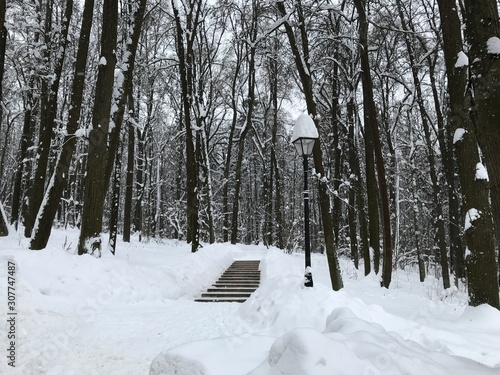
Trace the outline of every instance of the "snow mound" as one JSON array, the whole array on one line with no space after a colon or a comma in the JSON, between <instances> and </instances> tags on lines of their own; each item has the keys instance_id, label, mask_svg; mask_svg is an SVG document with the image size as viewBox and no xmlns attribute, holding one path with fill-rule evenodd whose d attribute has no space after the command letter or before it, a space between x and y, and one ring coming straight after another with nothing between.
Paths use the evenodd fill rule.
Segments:
<instances>
[{"instance_id":1,"label":"snow mound","mask_svg":"<svg viewBox=\"0 0 500 375\"><path fill-rule=\"evenodd\" d=\"M332 340L326 336L310 328L297 328L281 337L272 345L267 360L257 368L248 374L251 375L272 375L276 374L297 375L301 375L305 374L312 375L353 374L363 374L365 364L341 341Z\"/></svg>"},{"instance_id":2,"label":"snow mound","mask_svg":"<svg viewBox=\"0 0 500 375\"><path fill-rule=\"evenodd\" d=\"M149 375L169 375L173 374L180 375L208 375L206 368L197 360L184 357L184 356L172 353L166 353L156 357L151 366L149 373Z\"/></svg>"},{"instance_id":3,"label":"snow mound","mask_svg":"<svg viewBox=\"0 0 500 375\"><path fill-rule=\"evenodd\" d=\"M209 340L200 340L184 344L163 352L156 356L151 365L149 375L227 375L246 374L265 358L275 338L263 335L247 334L242 335L216 338ZM255 363L255 357L259 359Z\"/></svg>"},{"instance_id":4,"label":"snow mound","mask_svg":"<svg viewBox=\"0 0 500 375\"><path fill-rule=\"evenodd\" d=\"M251 326L261 329L266 329L276 335L280 335L296 327L306 327L323 330L325 319L338 301L344 295L340 294L336 295L330 290L323 290L317 285L314 289L302 287L303 278L301 275L303 271L299 270L296 275L288 275L267 280L263 280L260 286L239 309L240 314Z\"/></svg>"},{"instance_id":5,"label":"snow mound","mask_svg":"<svg viewBox=\"0 0 500 375\"><path fill-rule=\"evenodd\" d=\"M455 323L456 325L468 330L478 333L496 333L500 338L500 311L486 304L475 307L466 306L464 313Z\"/></svg>"},{"instance_id":6,"label":"snow mound","mask_svg":"<svg viewBox=\"0 0 500 375\"><path fill-rule=\"evenodd\" d=\"M346 308L334 309L327 319L326 330L322 333L309 328L297 328L277 339L271 348L266 360L248 375L327 375L354 374L419 375L423 374L436 375L443 375L456 372L462 374L475 374L480 370L484 373L499 373L494 369L488 369L470 360L431 350L422 346L411 340L405 340L396 333L386 331L382 326L359 319L350 309Z\"/></svg>"}]
</instances>

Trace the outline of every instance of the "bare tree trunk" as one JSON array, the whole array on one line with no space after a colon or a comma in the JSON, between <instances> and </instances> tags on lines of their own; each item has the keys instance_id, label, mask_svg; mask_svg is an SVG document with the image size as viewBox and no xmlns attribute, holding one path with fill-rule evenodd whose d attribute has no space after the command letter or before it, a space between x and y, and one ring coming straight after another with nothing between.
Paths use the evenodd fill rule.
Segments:
<instances>
[{"instance_id":1,"label":"bare tree trunk","mask_svg":"<svg viewBox=\"0 0 500 375\"><path fill-rule=\"evenodd\" d=\"M366 4L365 0L353 0L359 14L359 36L361 65L362 71L363 94L364 102L365 134L372 137L373 145L377 168L383 225L384 250L383 255L382 286L388 288L391 282L392 270L392 252L390 220L390 212L389 201L384 164L378 126L377 113L373 96L373 85L371 77L370 66L368 52L368 42L367 38L368 32L368 22L365 9Z\"/></svg>"},{"instance_id":2,"label":"bare tree trunk","mask_svg":"<svg viewBox=\"0 0 500 375\"><path fill-rule=\"evenodd\" d=\"M354 104L352 95L347 104L348 139L349 149L349 154L350 180L348 217L351 254L351 257L355 265L356 269L358 269L359 257L359 253L357 235L357 219L358 213L360 206L356 211L356 202L360 198L356 199L356 195L363 194L357 190L360 188L359 177L360 179L359 163L357 159L357 153L354 132ZM365 275L369 274L370 270L370 260L369 256L367 232L366 227L366 223L360 223L360 234L361 246L363 250L362 256L367 258L364 259L365 267ZM362 205L361 208L364 218L364 208Z\"/></svg>"},{"instance_id":3,"label":"bare tree trunk","mask_svg":"<svg viewBox=\"0 0 500 375\"><path fill-rule=\"evenodd\" d=\"M107 147L111 108L111 103L113 96L114 73L116 62L116 57L115 53L117 37L118 5L118 0L104 0L103 9L103 18L101 42L101 54L96 85L96 94L92 120L92 129L89 136L89 144L85 184L81 231L78 246L78 255L89 253L100 256L101 250L101 238L104 202L109 181L106 181L106 173L108 152Z\"/></svg>"},{"instance_id":4,"label":"bare tree trunk","mask_svg":"<svg viewBox=\"0 0 500 375\"><path fill-rule=\"evenodd\" d=\"M363 184L359 162L359 157L357 153L358 145L355 136L355 120L354 116L355 110L354 98L352 94L347 104L347 115L349 127L348 133L349 145L349 163L352 177L351 190L355 193L355 197L359 227L361 247L361 253L364 263L364 273L366 277L371 271L371 264L369 246L369 241L368 226L365 211L365 198L362 186ZM351 210L355 210L355 207L351 207ZM350 201L354 198L350 197Z\"/></svg>"},{"instance_id":5,"label":"bare tree trunk","mask_svg":"<svg viewBox=\"0 0 500 375\"><path fill-rule=\"evenodd\" d=\"M495 233L497 241L498 258L500 262L500 252L498 248L500 241L500 131L498 127L498 120L500 113L500 62L498 46L500 31L500 23L498 11L498 3L494 0L480 0L476 1L464 0L465 35L470 45L469 55L470 67L470 82L473 93L472 108L473 106L472 116L477 129L478 140L484 157L484 161L488 171L491 194L490 195Z\"/></svg>"},{"instance_id":6,"label":"bare tree trunk","mask_svg":"<svg viewBox=\"0 0 500 375\"><path fill-rule=\"evenodd\" d=\"M436 113L438 129L438 140L442 156L443 167L447 183L449 226L450 258L451 266L456 278L455 280L457 284L459 279L466 278L464 254L460 229L460 203L456 191L458 183L455 173L456 163L453 156L453 138L450 133L450 129L446 129L437 87L434 70L437 57L432 62L430 54L427 59L429 64L429 73Z\"/></svg>"},{"instance_id":7,"label":"bare tree trunk","mask_svg":"<svg viewBox=\"0 0 500 375\"><path fill-rule=\"evenodd\" d=\"M275 190L274 211L276 218L276 228L273 229L276 234L276 246L283 250L285 246L283 236L284 225L282 203L282 187L281 176L276 154L278 126L278 72L277 63L275 59L270 60L271 80L272 109L273 113L271 131L271 148L270 152L271 156L271 164L274 175L268 176L272 180L274 176L275 186Z\"/></svg>"},{"instance_id":8,"label":"bare tree trunk","mask_svg":"<svg viewBox=\"0 0 500 375\"><path fill-rule=\"evenodd\" d=\"M125 200L124 204L123 239L124 242L130 242L131 228L132 199L133 197L134 170L135 154L135 128L132 121L129 121L127 128L128 139L127 140L128 144L127 149L127 162L126 183ZM133 101L131 92L129 94L130 97L129 104L130 111L134 111ZM135 117L132 112L131 117Z\"/></svg>"},{"instance_id":9,"label":"bare tree trunk","mask_svg":"<svg viewBox=\"0 0 500 375\"><path fill-rule=\"evenodd\" d=\"M121 149L122 147L120 146L116 155L112 188L112 193L110 213L109 224L109 249L114 256L116 252L116 247L118 231L119 207L120 199L121 177L121 160L122 154Z\"/></svg>"},{"instance_id":10,"label":"bare tree trunk","mask_svg":"<svg viewBox=\"0 0 500 375\"><path fill-rule=\"evenodd\" d=\"M248 37L251 44L248 46L248 79L247 106L245 116L245 122L238 141L238 152L235 171L235 185L233 203L231 230L231 244L236 244L238 239L238 226L239 222L238 218L239 214L239 204L241 184L241 173L245 140L247 134L252 126L253 114L255 103L255 82L256 70L255 65L256 43L257 32L258 2L254 0L252 2L252 15L251 24Z\"/></svg>"},{"instance_id":11,"label":"bare tree trunk","mask_svg":"<svg viewBox=\"0 0 500 375\"><path fill-rule=\"evenodd\" d=\"M403 31L406 32L404 37L407 48L416 94L416 98L420 113L426 144L427 142L427 158L428 160L432 185L434 209L434 223L436 230L437 243L439 251L440 260L442 271L443 285L445 289L450 288L450 281L447 255L446 236L440 190L436 168L436 163L429 123L427 119L427 114L422 93L420 79L418 73L417 63L409 36L408 32L413 31L408 25L402 10L401 0L396 0L397 5Z\"/></svg>"},{"instance_id":12,"label":"bare tree trunk","mask_svg":"<svg viewBox=\"0 0 500 375\"><path fill-rule=\"evenodd\" d=\"M212 174L210 164L210 156L208 150L208 139L205 126L203 126L200 132L200 144L202 156L202 166L203 176L202 176L205 181L207 198L206 200L207 220L209 239L209 243L212 244L215 242L215 229L214 224L213 201L212 178Z\"/></svg>"},{"instance_id":13,"label":"bare tree trunk","mask_svg":"<svg viewBox=\"0 0 500 375\"><path fill-rule=\"evenodd\" d=\"M137 163L136 167L137 171L136 176L136 195L132 228L134 233L138 233L139 237L139 241L142 241L143 223L143 210L142 208L145 189L146 162L145 145L145 140L148 129L146 127L142 132L138 129L136 129L137 133L138 144L137 153Z\"/></svg>"},{"instance_id":14,"label":"bare tree trunk","mask_svg":"<svg viewBox=\"0 0 500 375\"><path fill-rule=\"evenodd\" d=\"M469 291L469 302L472 306L487 303L496 308L500 308L496 261L495 256L493 223L490 208L488 182L481 178L476 178L476 169L480 161L478 151L475 127L469 115L469 110L471 106L470 97L466 91L468 80L466 67L455 66L458 54L462 52L463 44L461 33L461 25L454 0L438 0L441 18L441 25L443 36L445 61L448 80L448 89L450 100L450 112L447 124L454 135L454 143L460 174L466 225L465 230L465 237L469 253L466 261ZM481 9L483 4L478 3L480 9L475 9L478 16L483 16ZM484 76L485 84L493 78ZM496 101L492 108L500 108ZM488 104L486 111L491 104L486 101L482 105ZM475 96L481 103L480 94ZM469 60L473 61L474 51ZM470 29L475 24L467 24ZM469 11L473 10L469 2ZM471 42L478 42L473 37Z\"/></svg>"},{"instance_id":15,"label":"bare tree trunk","mask_svg":"<svg viewBox=\"0 0 500 375\"><path fill-rule=\"evenodd\" d=\"M66 130L67 134L64 139L63 145L57 160L52 181L45 194L45 204L40 208L37 219L37 230L33 232L32 238L30 244L31 250L37 250L45 248L49 238L54 220L62 193L68 179L68 174L76 143L76 138L75 133L78 128L83 97L83 93L85 78L85 73L88 51L90 34L93 16L94 0L86 0L83 15L73 81L68 119Z\"/></svg>"},{"instance_id":16,"label":"bare tree trunk","mask_svg":"<svg viewBox=\"0 0 500 375\"><path fill-rule=\"evenodd\" d=\"M27 174L28 164L29 150L33 144L32 137L34 126L34 116L33 112L35 105L35 100L33 96L33 90L27 90L24 106L24 117L22 133L19 147L18 162L15 174L11 208L11 222L17 230L22 206L21 202L23 194L23 183L27 184L27 178L25 178Z\"/></svg>"},{"instance_id":17,"label":"bare tree trunk","mask_svg":"<svg viewBox=\"0 0 500 375\"><path fill-rule=\"evenodd\" d=\"M182 24L177 2L172 0L172 5L176 27L177 51L182 94L183 117L186 134L186 174L187 178L186 183L187 207L187 242L191 244L191 251L196 252L200 246L198 217L199 215L199 204L197 191L198 171L195 152L195 138L193 133L192 114L191 115L194 91L193 82L193 45L197 30L198 22L201 11L201 1L195 1L191 4L191 8L187 9L186 25Z\"/></svg>"},{"instance_id":18,"label":"bare tree trunk","mask_svg":"<svg viewBox=\"0 0 500 375\"><path fill-rule=\"evenodd\" d=\"M117 151L123 118L129 92L132 86L132 76L135 64L135 58L145 10L146 0L142 0L138 3L131 1L127 3L129 14L129 25L122 60L119 66L122 79L117 79L117 88L113 91L114 81L114 72L117 60L115 53L117 38L118 5L116 0L105 0L103 7L103 25L101 43L101 56L96 86L96 99L92 122L93 128L90 133L90 141L87 165L87 177L85 183L85 195L82 219L82 227L79 244L79 254L96 250L100 252L101 244L100 234L102 230L103 208L107 190L113 169L115 156ZM113 101L113 111L111 114L111 105ZM110 128L110 117L112 120Z\"/></svg>"},{"instance_id":19,"label":"bare tree trunk","mask_svg":"<svg viewBox=\"0 0 500 375\"><path fill-rule=\"evenodd\" d=\"M45 57L48 62L53 61L54 67L52 71L44 72L47 77L51 77L51 79L46 78L42 80L41 107L40 130L39 141L36 159L36 168L29 201L29 206L28 215L25 221L25 237L31 237L33 229L37 230L35 223L44 195L47 169L53 131L57 114L58 94L65 55L68 37L67 37L73 9L73 0L67 0L66 5L60 39L61 41L60 45L56 47L58 54L55 56L50 56L48 51ZM52 44L51 36L53 31L52 24L53 0L49 0L46 5L45 36L45 43L48 50L50 44Z\"/></svg>"}]
</instances>

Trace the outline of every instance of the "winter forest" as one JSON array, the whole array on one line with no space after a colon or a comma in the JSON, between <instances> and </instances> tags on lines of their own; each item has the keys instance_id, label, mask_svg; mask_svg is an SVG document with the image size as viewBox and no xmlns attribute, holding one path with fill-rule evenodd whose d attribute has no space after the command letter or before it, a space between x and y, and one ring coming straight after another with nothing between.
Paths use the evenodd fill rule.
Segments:
<instances>
[{"instance_id":1,"label":"winter forest","mask_svg":"<svg viewBox=\"0 0 500 375\"><path fill-rule=\"evenodd\" d=\"M300 115L310 116L319 134L308 164L310 241L314 264L328 285L328 291L318 290L314 302L339 301L355 273L368 293L397 293L402 281L393 275L412 271L421 284L435 279L444 301L462 290L469 308L487 308L489 322L499 308L500 189L500 31L498 0L329 0L313 1L203 0L0 0L0 195L0 250L16 255L15 242L29 250L18 256L25 270L38 260L47 276L71 281L73 276L51 268L47 253L63 265L69 252L68 268L87 267L104 276L111 259L138 259L153 268L155 262L191 264L193 273L178 265L182 281L211 280L227 262L245 246L269 260L262 273L280 270L304 257L304 172L302 159L291 142L293 126ZM36 303L57 290L56 286L35 288L41 282L24 273L26 293ZM344 308L329 315L325 334L346 319L374 332ZM144 282L148 303L161 303L145 280L157 274L140 269L144 274L130 290ZM192 258L160 252L164 243L185 245ZM50 240L75 232L74 241L64 240L65 254L54 255ZM240 333L241 324L229 319L215 326L222 332ZM276 295L262 283L260 315ZM104 287L87 274L72 289ZM192 307L188 315L218 319L219 311L209 306L203 315ZM362 315L366 307L355 309L355 298L345 305ZM467 356L450 345L442 352ZM320 372L281 371L288 374L324 374ZM414 349L397 342L401 354ZM150 247L130 251L134 243ZM500 360L482 365L498 368ZM285 297L273 306L285 306ZM297 332L295 340L307 340ZM348 373L354 372L345 358ZM254 305L245 305L242 315ZM206 337L219 337L207 331Z\"/></svg>"},{"instance_id":2,"label":"winter forest","mask_svg":"<svg viewBox=\"0 0 500 375\"><path fill-rule=\"evenodd\" d=\"M165 238L186 241L194 253L205 244L222 242L271 245L290 253L303 250L302 163L290 141L294 120L303 112L312 117L320 135L314 149L310 174L311 251L326 255L332 288L339 291L343 286L338 257L349 257L357 268L380 275L380 286L390 288L392 270L415 266L422 282L429 273L441 280L443 289L466 282L471 306L485 303L499 309L498 268L500 225L500 24L496 0L299 1L105 0L53 0L1 1L0 90L0 201L3 207L1 231L5 236L12 227L29 240L31 250L44 249L54 228L79 228L78 253L100 257L103 251L118 252L117 238L129 243L132 234L146 242ZM102 233L109 233L109 243L103 241Z\"/></svg>"},{"instance_id":3,"label":"winter forest","mask_svg":"<svg viewBox=\"0 0 500 375\"><path fill-rule=\"evenodd\" d=\"M471 305L486 303L499 308L497 262L500 227L500 133L496 122L499 106L500 23L495 1L344 1L96 1L4 1L2 6L0 162L0 197L7 222L23 232L33 250L44 249L53 228L79 227L78 254L116 251L117 235L127 242L135 232L143 242L159 237L186 240L194 253L202 243L224 242L273 245L290 253L302 247L301 163L289 141L295 116L305 111L313 118L319 133L311 176L311 237L313 251L327 254L333 290L343 288L337 256L348 256L367 273L381 273L381 285L389 289L393 267L418 266L422 281L429 272L442 278L444 288L467 278ZM101 242L101 232L110 232L109 245Z\"/></svg>"}]
</instances>

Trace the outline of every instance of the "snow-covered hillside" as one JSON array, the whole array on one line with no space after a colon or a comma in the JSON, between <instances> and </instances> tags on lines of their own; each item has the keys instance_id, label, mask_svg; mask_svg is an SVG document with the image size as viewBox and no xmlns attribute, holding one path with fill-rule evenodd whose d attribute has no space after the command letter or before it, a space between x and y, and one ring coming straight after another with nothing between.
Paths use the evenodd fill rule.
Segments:
<instances>
[{"instance_id":1,"label":"snow-covered hillside","mask_svg":"<svg viewBox=\"0 0 500 375\"><path fill-rule=\"evenodd\" d=\"M301 287L304 259L300 254L287 255L281 251L260 246L205 245L198 253L192 254L188 245L176 241L118 244L116 258L107 253L100 259L73 255L78 233L74 231L55 231L46 250L35 252L27 249L28 242L14 234L0 242L0 279L5 287L7 280L7 262L12 259L16 264L16 306L17 310L16 369L9 367L5 354L0 361L0 374L98 375L103 374L131 375L150 374L210 375L267 374L305 375L334 374L500 374L500 312L488 306L467 307L465 291L453 289L444 293L439 281L431 277L424 283L419 283L417 274L398 270L394 275L390 290L380 288L376 275L363 276L346 260L341 260L345 288L339 292L331 292L325 256L312 254L314 289ZM214 281L234 259L261 259L261 287L244 303L197 303L192 300ZM7 294L4 286L0 291L0 312L7 328ZM2 329L2 343L7 344L6 331Z\"/></svg>"}]
</instances>

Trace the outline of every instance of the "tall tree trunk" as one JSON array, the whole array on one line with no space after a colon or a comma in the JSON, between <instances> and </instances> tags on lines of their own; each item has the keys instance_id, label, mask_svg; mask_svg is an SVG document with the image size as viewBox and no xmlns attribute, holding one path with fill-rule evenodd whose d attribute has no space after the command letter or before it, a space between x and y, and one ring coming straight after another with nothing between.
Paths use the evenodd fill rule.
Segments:
<instances>
[{"instance_id":1,"label":"tall tree trunk","mask_svg":"<svg viewBox=\"0 0 500 375\"><path fill-rule=\"evenodd\" d=\"M242 57L243 53L242 48L242 44L241 42L236 45L236 64L231 86L231 103L232 117L227 146L226 151L224 167L223 178L222 205L223 222L222 229L223 241L228 243L229 235L230 218L231 214L229 210L229 179L231 170L231 166L233 143L238 117L237 104L238 78L242 63Z\"/></svg>"},{"instance_id":2,"label":"tall tree trunk","mask_svg":"<svg viewBox=\"0 0 500 375\"><path fill-rule=\"evenodd\" d=\"M476 179L476 169L480 160L478 153L476 131L468 112L471 107L470 98L466 91L468 83L466 67L456 66L457 57L462 50L463 46L460 21L454 0L438 0L443 38L445 61L448 80L448 90L450 101L450 111L447 124L454 135L454 143L460 174L464 210L466 217L465 237L468 250L466 261L469 290L469 302L472 306L487 303L496 308L500 308L494 243L494 231L490 208L488 183L485 179ZM481 15L481 9L475 9ZM492 108L499 108L495 103ZM492 80L491 76L485 83Z\"/></svg>"},{"instance_id":3,"label":"tall tree trunk","mask_svg":"<svg viewBox=\"0 0 500 375\"><path fill-rule=\"evenodd\" d=\"M342 214L341 207L342 202L339 195L339 191L342 179L342 152L340 144L340 140L341 136L339 120L340 116L339 95L338 82L337 84L338 74L338 63L334 62L333 72L331 77L332 85L331 111L330 111L333 140L331 150L334 159L333 186L334 195L333 200L332 214L334 235L335 244L338 249L339 245L339 237L341 217ZM338 61L339 57L338 48L334 51L334 60Z\"/></svg>"},{"instance_id":4,"label":"tall tree trunk","mask_svg":"<svg viewBox=\"0 0 500 375\"><path fill-rule=\"evenodd\" d=\"M24 101L24 117L22 133L19 147L17 167L15 173L11 209L11 222L17 230L22 206L23 186L23 181L27 183L26 175L27 175L29 151L33 143L32 139L32 135L34 127L34 116L33 112L35 104L35 100L33 96L33 89L28 89L26 94L26 98Z\"/></svg>"},{"instance_id":5,"label":"tall tree trunk","mask_svg":"<svg viewBox=\"0 0 500 375\"><path fill-rule=\"evenodd\" d=\"M83 93L85 78L85 71L93 16L94 0L86 0L85 2L76 60L70 101L71 105L69 111L65 138L59 156L58 156L52 181L45 194L45 204L40 208L37 219L37 230L33 232L32 238L30 244L31 250L37 250L45 248L51 233L52 226L63 190L68 178L69 169L76 145L76 137L75 133L78 127L83 99Z\"/></svg>"},{"instance_id":6,"label":"tall tree trunk","mask_svg":"<svg viewBox=\"0 0 500 375\"><path fill-rule=\"evenodd\" d=\"M121 159L122 155L121 148L120 146L116 155L112 188L112 192L110 213L109 224L109 248L111 253L115 255L116 251L116 247L118 232L119 207L120 199L121 177Z\"/></svg>"},{"instance_id":7,"label":"tall tree trunk","mask_svg":"<svg viewBox=\"0 0 500 375\"><path fill-rule=\"evenodd\" d=\"M116 0L104 0L103 11L103 25L101 41L101 57L96 85L96 101L92 120L93 128L90 133L90 141L87 165L87 177L85 183L85 195L82 219L82 228L79 244L79 253L92 252L97 249L100 253L101 243L100 234L102 230L103 209L116 154L118 147L122 124L129 91L132 87L132 76L135 64L135 58L145 10L146 0L138 2L131 1L127 3L129 17L127 35L125 39L124 54L118 66L115 53L117 37L118 5ZM115 66L119 67L115 91L113 91Z\"/></svg>"},{"instance_id":8,"label":"tall tree trunk","mask_svg":"<svg viewBox=\"0 0 500 375\"><path fill-rule=\"evenodd\" d=\"M422 256L421 243L422 226L420 222L420 205L418 194L418 187L416 175L417 169L414 158L414 153L411 153L409 162L411 170L411 189L412 199L411 203L412 211L413 230L414 248L413 250L416 252L416 256L419 273L420 282L424 282L426 275L425 262ZM415 141L414 136L415 130L411 127L409 127L409 141L411 150L415 150Z\"/></svg>"},{"instance_id":9,"label":"tall tree trunk","mask_svg":"<svg viewBox=\"0 0 500 375\"><path fill-rule=\"evenodd\" d=\"M208 138L205 125L200 129L200 138L201 156L203 176L202 177L205 181L205 186L207 198L206 199L207 220L208 232L209 236L208 240L211 245L215 242L215 231L214 222L213 201L212 178L210 163L210 156L208 152Z\"/></svg>"},{"instance_id":10,"label":"tall tree trunk","mask_svg":"<svg viewBox=\"0 0 500 375\"><path fill-rule=\"evenodd\" d=\"M317 116L317 112L309 66L309 49L306 28L306 24L303 15L301 2L297 1L296 6L299 18L299 24L301 39L301 47L298 43L293 29L288 19L284 24L285 29L293 55L296 68L298 72L304 95L308 112L315 122L317 128L319 129L319 122ZM337 291L343 288L343 284L335 244L333 233L333 222L330 213L330 199L326 184L321 181L317 185L319 202L323 227L323 232L332 286L333 290ZM321 147L321 143L318 139L313 149L314 167L317 173L324 177L323 157ZM278 1L276 4L278 10L283 17L288 16L283 1Z\"/></svg>"},{"instance_id":11,"label":"tall tree trunk","mask_svg":"<svg viewBox=\"0 0 500 375\"><path fill-rule=\"evenodd\" d=\"M458 182L455 176L455 170L456 164L453 155L453 138L450 133L450 129L445 129L445 122L441 107L435 76L435 67L437 56L432 62L430 54L427 59L429 66L429 73L436 113L438 129L438 140L441 152L443 167L447 183L449 226L450 258L451 266L456 278L455 280L458 284L458 279L465 279L465 262L460 230L460 202L456 191Z\"/></svg>"},{"instance_id":12,"label":"tall tree trunk","mask_svg":"<svg viewBox=\"0 0 500 375\"><path fill-rule=\"evenodd\" d=\"M439 251L440 260L442 271L443 285L445 289L450 288L450 281L447 255L446 236L445 226L441 201L441 193L436 168L436 163L433 142L431 138L430 126L427 119L427 113L425 107L418 70L417 63L414 53L411 41L409 38L409 32L413 31L408 25L402 9L401 0L396 1L403 31L405 31L404 37L410 62L416 95L416 98L420 113L422 124L424 131L424 135L427 146L427 157L429 165L433 196L434 210L434 224L436 231L437 243Z\"/></svg>"},{"instance_id":13,"label":"tall tree trunk","mask_svg":"<svg viewBox=\"0 0 500 375\"><path fill-rule=\"evenodd\" d=\"M351 175L353 180L351 190L354 190L356 197L356 203L361 245L361 252L364 263L364 273L366 277L371 271L371 264L369 246L369 238L368 225L365 210L365 200L362 177L359 162L359 157L357 153L358 147L358 143L355 136L355 107L353 95L351 93L347 106L347 115L349 127L349 131L348 135L349 139L349 163L351 171Z\"/></svg>"},{"instance_id":14,"label":"tall tree trunk","mask_svg":"<svg viewBox=\"0 0 500 375\"><path fill-rule=\"evenodd\" d=\"M134 170L135 154L135 128L132 121L129 121L127 128L128 139L127 140L128 144L127 149L127 161L126 184L123 225L123 242L130 242L131 228L132 201L133 197ZM133 110L133 100L131 97L129 107L132 112ZM132 118L136 117L132 113ZM130 98L132 95L130 92L129 94Z\"/></svg>"},{"instance_id":15,"label":"tall tree trunk","mask_svg":"<svg viewBox=\"0 0 500 375\"><path fill-rule=\"evenodd\" d=\"M251 118L253 111L253 103L255 96L253 92L254 86L254 80L249 77L249 81L253 81L251 85L249 82L249 88L252 84L252 92L249 91L249 95L248 96L249 100L244 128L240 133L238 141L238 152L234 176L235 182L232 211L231 232L231 244L236 244L238 239L239 209L240 203L239 205L241 187L242 163L244 155L245 138L251 126ZM253 57L251 57L251 71L253 71L253 75L255 78L255 73Z\"/></svg>"},{"instance_id":16,"label":"tall tree trunk","mask_svg":"<svg viewBox=\"0 0 500 375\"><path fill-rule=\"evenodd\" d=\"M281 175L276 155L278 124L278 69L276 59L270 61L271 81L272 111L271 140L270 150L271 166L272 166L271 171L274 172L274 176L270 173L269 179L274 180L275 190L274 211L276 218L275 222L277 227L273 229L276 234L276 246L280 249L284 249L285 245L283 235L284 225L282 203L282 188Z\"/></svg>"},{"instance_id":17,"label":"tall tree trunk","mask_svg":"<svg viewBox=\"0 0 500 375\"><path fill-rule=\"evenodd\" d=\"M46 77L51 77L50 80L46 78L42 80L41 107L40 128L39 141L36 159L36 168L29 201L29 208L25 223L25 237L31 237L33 230L37 230L35 223L44 195L45 186L48 162L51 146L51 142L57 114L58 93L65 55L68 37L67 37L73 9L73 0L67 0L66 5L60 39L61 41L59 46L55 46L57 54L51 57L48 51L45 57L48 62L53 61L54 66L53 71L45 71ZM53 0L49 0L46 5L45 36L45 43L48 50L52 42L51 38L52 32L52 24Z\"/></svg>"},{"instance_id":18,"label":"tall tree trunk","mask_svg":"<svg viewBox=\"0 0 500 375\"><path fill-rule=\"evenodd\" d=\"M236 244L238 239L239 211L239 205L241 185L241 172L244 153L245 141L246 136L252 126L254 106L255 106L255 83L256 71L255 64L257 29L258 5L258 1L252 0L252 6L251 25L249 31L248 61L248 88L246 106L245 121L238 140L238 152L235 171L235 186L234 190L231 229L231 244Z\"/></svg>"},{"instance_id":19,"label":"tall tree trunk","mask_svg":"<svg viewBox=\"0 0 500 375\"><path fill-rule=\"evenodd\" d=\"M498 121L500 114L500 47L500 24L497 1L493 0L464 0L465 35L470 44L469 59L472 63L470 67L470 78L473 92L472 113L474 122L477 127L478 140L484 157L484 161L488 171L491 196L492 211L497 244L500 244L500 130L498 126ZM499 260L500 262L500 251L498 251ZM491 255L485 255L488 259Z\"/></svg>"},{"instance_id":20,"label":"tall tree trunk","mask_svg":"<svg viewBox=\"0 0 500 375\"><path fill-rule=\"evenodd\" d=\"M186 134L186 171L187 219L187 242L191 244L191 251L196 252L199 247L199 224L198 220L199 212L199 205L197 189L198 173L198 167L196 162L195 147L195 138L193 132L192 116L191 112L192 108L194 90L193 85L193 45L201 9L201 1L195 1L188 10L188 15L186 19L187 24L183 26L177 1L172 0L171 4L173 9L176 28L177 56L178 55L182 97L183 117Z\"/></svg>"},{"instance_id":21,"label":"tall tree trunk","mask_svg":"<svg viewBox=\"0 0 500 375\"><path fill-rule=\"evenodd\" d=\"M146 8L146 0L127 0L126 4L128 12L127 25L127 33L123 56L117 64L118 72L122 74L117 79L114 91L111 118L112 120L109 133L109 145L107 149L107 158L106 173L105 177L108 185L113 169L113 165L120 140L121 131L125 112L129 99L129 92L132 92L133 85L132 80L135 66L135 62L137 50Z\"/></svg>"},{"instance_id":22,"label":"tall tree trunk","mask_svg":"<svg viewBox=\"0 0 500 375\"><path fill-rule=\"evenodd\" d=\"M375 155L378 177L382 216L383 220L383 230L384 246L383 259L382 280L381 285L389 289L392 273L392 252L390 220L390 212L388 192L383 158L378 126L377 113L373 96L373 85L371 77L370 66L368 52L368 22L365 9L366 4L366 0L353 0L359 14L359 38L362 75L363 96L364 102L364 115L366 127L365 134L372 137L373 147Z\"/></svg>"},{"instance_id":23,"label":"tall tree trunk","mask_svg":"<svg viewBox=\"0 0 500 375\"><path fill-rule=\"evenodd\" d=\"M137 153L137 160L136 187L136 195L132 228L134 233L138 233L139 237L139 241L142 241L143 223L143 209L142 209L145 190L146 163L145 146L145 140L147 129L144 129L142 132L138 129L136 129L137 133L138 144Z\"/></svg>"},{"instance_id":24,"label":"tall tree trunk","mask_svg":"<svg viewBox=\"0 0 500 375\"><path fill-rule=\"evenodd\" d=\"M116 57L115 53L117 37L118 5L118 0L104 0L103 7L103 19L101 41L101 57L99 63L95 94L95 100L92 119L92 129L89 136L89 144L85 184L81 231L79 239L78 250L79 255L88 253L100 256L101 248L101 238L104 202L108 186L106 179L107 158L108 152L107 148L111 108L111 103L113 96L114 73L116 62Z\"/></svg>"}]
</instances>

